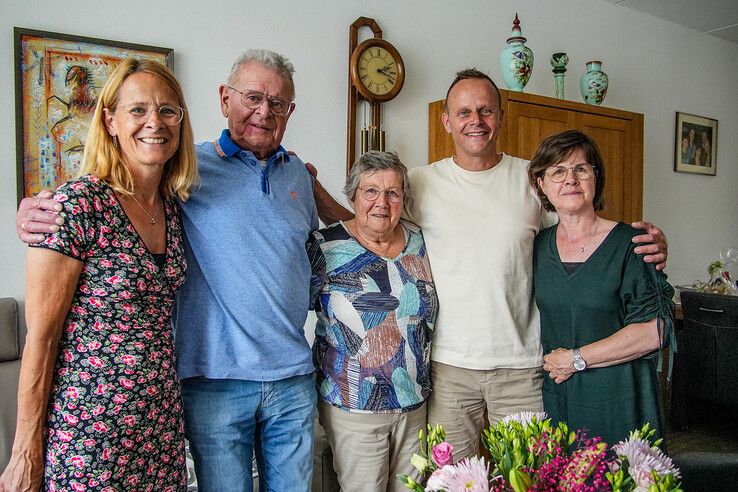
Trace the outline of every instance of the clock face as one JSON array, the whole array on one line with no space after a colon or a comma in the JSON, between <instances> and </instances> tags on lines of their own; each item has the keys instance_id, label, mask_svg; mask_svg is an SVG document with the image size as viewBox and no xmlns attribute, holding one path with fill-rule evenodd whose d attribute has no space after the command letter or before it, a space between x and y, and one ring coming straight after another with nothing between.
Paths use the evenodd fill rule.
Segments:
<instances>
[{"instance_id":1,"label":"clock face","mask_svg":"<svg viewBox=\"0 0 738 492\"><path fill-rule=\"evenodd\" d=\"M352 57L351 64L351 73L354 84L362 95L369 100L387 101L395 97L399 92L404 82L404 69L402 60L396 49L391 44L381 39L375 38L366 41L358 46Z\"/></svg>"},{"instance_id":2,"label":"clock face","mask_svg":"<svg viewBox=\"0 0 738 492\"><path fill-rule=\"evenodd\" d=\"M393 56L385 49L381 47L371 47L362 53L358 62L358 69L361 82L371 93L378 95L384 95L390 92L398 80L397 63Z\"/></svg>"}]
</instances>

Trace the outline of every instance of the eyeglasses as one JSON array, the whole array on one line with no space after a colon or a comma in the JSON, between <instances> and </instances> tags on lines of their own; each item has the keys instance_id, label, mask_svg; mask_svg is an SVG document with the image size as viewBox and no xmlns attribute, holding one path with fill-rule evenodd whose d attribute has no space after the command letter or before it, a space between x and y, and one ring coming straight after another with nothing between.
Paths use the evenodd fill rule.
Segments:
<instances>
[{"instance_id":1,"label":"eyeglasses","mask_svg":"<svg viewBox=\"0 0 738 492\"><path fill-rule=\"evenodd\" d=\"M372 187L368 187L364 188L360 187L357 189L359 189L363 198L368 201L372 201L377 200L381 193L384 193L388 201L395 203L400 202L403 198L403 193L398 191L394 189L389 189L383 190Z\"/></svg>"},{"instance_id":2,"label":"eyeglasses","mask_svg":"<svg viewBox=\"0 0 738 492\"><path fill-rule=\"evenodd\" d=\"M568 175L570 170L573 171L575 178L581 181L585 181L591 179L595 173L594 167L589 164L578 164L572 168L568 168L563 166L555 166L546 170L545 174L555 183L559 183L564 181Z\"/></svg>"},{"instance_id":3,"label":"eyeglasses","mask_svg":"<svg viewBox=\"0 0 738 492\"><path fill-rule=\"evenodd\" d=\"M241 91L229 85L225 85L229 88L237 92L241 95L241 103L249 109L255 110L262 106L265 100L267 101L270 111L276 116L286 116L290 114L294 108L294 103L277 97L272 97L260 92L251 90Z\"/></svg>"},{"instance_id":4,"label":"eyeglasses","mask_svg":"<svg viewBox=\"0 0 738 492\"><path fill-rule=\"evenodd\" d=\"M177 126L183 119L185 110L181 107L168 105L158 106L139 104L133 104L121 107L127 117L132 121L139 123L143 123L149 119L152 111L158 112L160 119L168 126Z\"/></svg>"}]
</instances>

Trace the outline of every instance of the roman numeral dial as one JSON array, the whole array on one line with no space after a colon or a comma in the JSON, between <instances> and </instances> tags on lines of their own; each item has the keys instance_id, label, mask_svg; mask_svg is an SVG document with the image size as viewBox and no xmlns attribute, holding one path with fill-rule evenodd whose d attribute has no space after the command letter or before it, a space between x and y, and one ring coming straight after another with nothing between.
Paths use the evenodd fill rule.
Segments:
<instances>
[{"instance_id":1,"label":"roman numeral dial","mask_svg":"<svg viewBox=\"0 0 738 492\"><path fill-rule=\"evenodd\" d=\"M371 38L358 45L351 56L350 65L352 82L361 95L369 101L389 101L398 95L404 83L404 64L398 51L389 43L380 38Z\"/></svg>"}]
</instances>

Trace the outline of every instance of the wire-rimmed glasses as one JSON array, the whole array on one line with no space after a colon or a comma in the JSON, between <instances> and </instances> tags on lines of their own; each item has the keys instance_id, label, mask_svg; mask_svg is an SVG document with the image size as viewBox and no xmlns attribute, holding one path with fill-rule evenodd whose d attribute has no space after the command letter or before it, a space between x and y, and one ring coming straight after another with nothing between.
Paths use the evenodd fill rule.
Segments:
<instances>
[{"instance_id":1,"label":"wire-rimmed glasses","mask_svg":"<svg viewBox=\"0 0 738 492\"><path fill-rule=\"evenodd\" d=\"M294 108L294 102L288 101L278 97L269 96L261 92L252 90L247 90L241 91L229 85L225 86L239 93L240 95L241 102L246 108L254 110L262 106L265 100L267 101L270 111L276 116L288 116Z\"/></svg>"}]
</instances>

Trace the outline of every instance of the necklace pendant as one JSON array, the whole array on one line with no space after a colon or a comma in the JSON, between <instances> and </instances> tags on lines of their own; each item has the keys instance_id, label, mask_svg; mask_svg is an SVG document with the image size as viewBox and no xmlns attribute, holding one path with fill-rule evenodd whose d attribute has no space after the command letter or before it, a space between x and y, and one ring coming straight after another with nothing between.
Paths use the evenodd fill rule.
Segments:
<instances>
[{"instance_id":1,"label":"necklace pendant","mask_svg":"<svg viewBox=\"0 0 738 492\"><path fill-rule=\"evenodd\" d=\"M150 221L151 224L154 225L156 224L156 220L153 218L151 218Z\"/></svg>"},{"instance_id":2,"label":"necklace pendant","mask_svg":"<svg viewBox=\"0 0 738 492\"><path fill-rule=\"evenodd\" d=\"M580 246L580 253L583 253L585 248L584 247L583 245L581 248Z\"/></svg>"}]
</instances>

